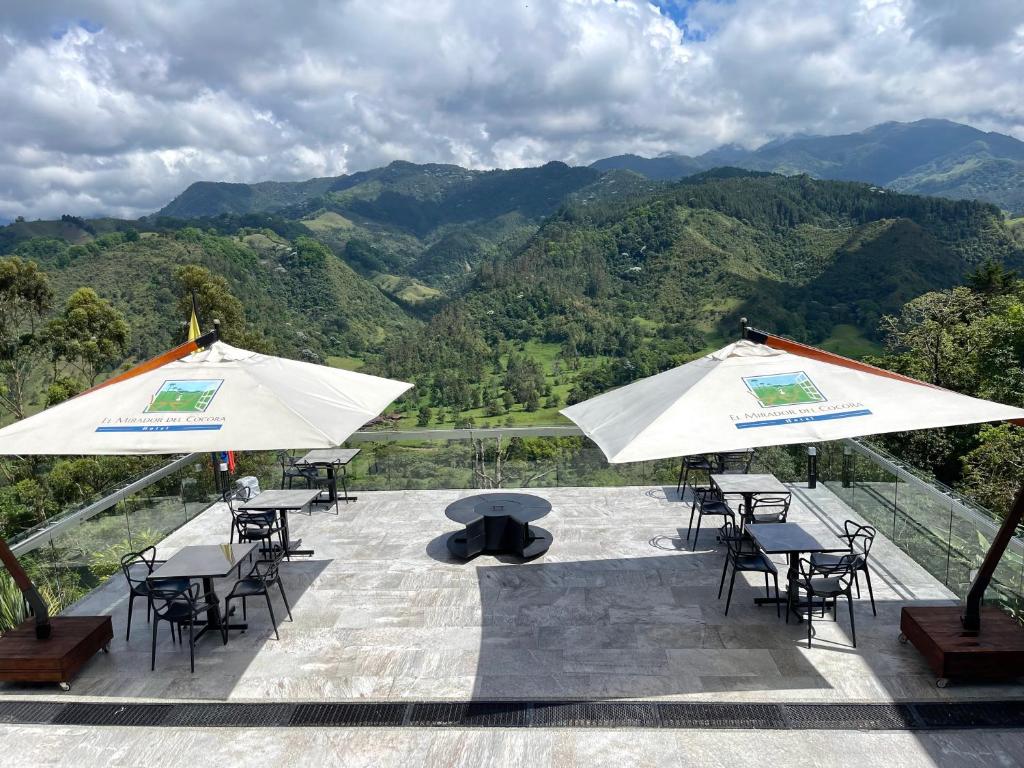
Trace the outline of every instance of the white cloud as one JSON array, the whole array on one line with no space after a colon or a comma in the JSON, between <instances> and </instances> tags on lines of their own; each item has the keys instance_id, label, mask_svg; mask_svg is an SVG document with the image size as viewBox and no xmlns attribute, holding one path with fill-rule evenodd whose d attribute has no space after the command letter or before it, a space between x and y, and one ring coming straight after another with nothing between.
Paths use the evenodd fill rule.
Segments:
<instances>
[{"instance_id":1,"label":"white cloud","mask_svg":"<svg viewBox=\"0 0 1024 768\"><path fill-rule=\"evenodd\" d=\"M1024 137L1024 18L1019 0L978 0L967 14L959 0L759 0L662 2L665 12L641 0L532 0L516 2L331 0L314 4L138 0L57 0L35 4L0 0L0 218L109 213L132 217L156 210L194 180L296 179L366 169L398 158L486 167L537 164L554 158L583 163L617 152L703 151L725 142L754 144L789 132L834 133L861 129L879 121L945 117Z\"/></svg>"}]
</instances>

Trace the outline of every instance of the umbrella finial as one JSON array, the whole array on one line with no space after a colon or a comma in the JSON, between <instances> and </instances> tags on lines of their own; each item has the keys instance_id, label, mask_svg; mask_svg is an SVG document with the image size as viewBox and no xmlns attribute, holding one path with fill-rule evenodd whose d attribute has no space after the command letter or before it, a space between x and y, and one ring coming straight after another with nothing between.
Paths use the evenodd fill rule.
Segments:
<instances>
[{"instance_id":1,"label":"umbrella finial","mask_svg":"<svg viewBox=\"0 0 1024 768\"><path fill-rule=\"evenodd\" d=\"M748 319L745 317L741 317L739 321L740 329L740 336L741 340L747 338L748 324Z\"/></svg>"}]
</instances>

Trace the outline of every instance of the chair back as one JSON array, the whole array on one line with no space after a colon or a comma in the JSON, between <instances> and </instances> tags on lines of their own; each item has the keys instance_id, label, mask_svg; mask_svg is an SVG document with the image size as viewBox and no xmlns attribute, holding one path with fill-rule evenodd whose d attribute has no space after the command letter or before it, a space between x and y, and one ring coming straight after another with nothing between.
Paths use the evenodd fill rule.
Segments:
<instances>
[{"instance_id":1,"label":"chair back","mask_svg":"<svg viewBox=\"0 0 1024 768\"><path fill-rule=\"evenodd\" d=\"M869 525L861 525L852 520L844 521L845 536L852 552L860 556L866 561L868 556L877 532L875 528Z\"/></svg>"},{"instance_id":2,"label":"chair back","mask_svg":"<svg viewBox=\"0 0 1024 768\"><path fill-rule=\"evenodd\" d=\"M138 552L130 552L121 557L120 564L123 572L131 588L135 589L143 585L148 577L153 572L156 559L156 550L153 545Z\"/></svg>"},{"instance_id":3,"label":"chair back","mask_svg":"<svg viewBox=\"0 0 1024 768\"><path fill-rule=\"evenodd\" d=\"M758 523L769 522L786 522L791 502L791 494L773 496L754 496L748 515L748 519L756 519Z\"/></svg>"},{"instance_id":4,"label":"chair back","mask_svg":"<svg viewBox=\"0 0 1024 768\"><path fill-rule=\"evenodd\" d=\"M724 524L719 530L719 538L726 544L728 557L733 561L743 555L749 555L757 552L757 547L754 541L731 520L727 518Z\"/></svg>"},{"instance_id":5,"label":"chair back","mask_svg":"<svg viewBox=\"0 0 1024 768\"><path fill-rule=\"evenodd\" d=\"M233 524L242 541L254 538L259 539L266 538L271 534L277 532L277 528L274 524L276 516L273 512L232 512Z\"/></svg>"},{"instance_id":6,"label":"chair back","mask_svg":"<svg viewBox=\"0 0 1024 768\"><path fill-rule=\"evenodd\" d=\"M249 576L260 579L266 588L278 583L280 566L285 556L285 552L279 548L275 548L269 557L256 561Z\"/></svg>"},{"instance_id":7,"label":"chair back","mask_svg":"<svg viewBox=\"0 0 1024 768\"><path fill-rule=\"evenodd\" d=\"M732 452L725 452L717 454L717 474L749 474L755 451L751 450Z\"/></svg>"},{"instance_id":8,"label":"chair back","mask_svg":"<svg viewBox=\"0 0 1024 768\"><path fill-rule=\"evenodd\" d=\"M192 583L183 588L160 588L161 581L152 581L150 591L153 602L153 610L158 619L171 619L186 615L193 616L200 611L199 596L199 585Z\"/></svg>"},{"instance_id":9,"label":"chair back","mask_svg":"<svg viewBox=\"0 0 1024 768\"><path fill-rule=\"evenodd\" d=\"M854 580L859 556L854 554L845 554L836 563L825 566L814 565L809 559L801 558L798 563L799 576L798 580L799 586L809 593L814 593L812 581L818 578L838 579L840 589L844 591L850 587Z\"/></svg>"}]
</instances>

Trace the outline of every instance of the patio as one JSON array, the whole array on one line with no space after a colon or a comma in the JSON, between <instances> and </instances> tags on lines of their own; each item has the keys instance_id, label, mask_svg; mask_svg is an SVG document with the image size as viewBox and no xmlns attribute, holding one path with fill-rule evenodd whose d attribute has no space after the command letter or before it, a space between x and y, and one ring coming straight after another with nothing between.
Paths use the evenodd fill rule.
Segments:
<instances>
[{"instance_id":1,"label":"patio","mask_svg":"<svg viewBox=\"0 0 1024 768\"><path fill-rule=\"evenodd\" d=\"M468 563L453 562L445 547L445 535L458 527L442 514L446 504L473 491L364 492L357 503L291 518L293 531L316 549L316 555L287 562L282 570L295 622L280 622L281 641L274 640L265 605L251 601L248 633L233 633L227 647L211 636L197 645L195 674L189 674L187 647L173 646L162 627L155 672L149 672L149 633L141 610L136 613L131 643L124 642L127 589L119 573L69 612L113 614L115 638L109 655L100 654L79 674L69 695L51 687L3 685L0 697L104 701L388 701L496 699L629 699L732 702L888 702L1023 697L1020 685L936 687L934 677L914 648L897 643L900 607L908 601L948 602L952 594L880 535L871 556L878 616L872 617L867 596L856 602L858 648L850 647L846 610L841 606L839 622L816 620L813 648L806 649L804 625L785 624L770 606L755 607L751 598L762 593L758 574L740 574L729 616L716 596L723 555L713 533L705 530L695 553L681 548L690 504L680 503L673 488L542 488L554 511L543 521L555 538L548 554L525 565L484 556ZM839 530L844 519L856 517L829 490L795 486L791 518L820 533ZM217 504L164 540L158 553L164 558L182 545L226 541L228 510Z\"/></svg>"}]
</instances>

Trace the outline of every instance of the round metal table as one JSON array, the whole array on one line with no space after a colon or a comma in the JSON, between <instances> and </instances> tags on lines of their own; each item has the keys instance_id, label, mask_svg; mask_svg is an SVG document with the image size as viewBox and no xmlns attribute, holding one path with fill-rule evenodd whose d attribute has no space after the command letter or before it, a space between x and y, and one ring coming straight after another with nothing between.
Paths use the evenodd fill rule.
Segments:
<instances>
[{"instance_id":1,"label":"round metal table","mask_svg":"<svg viewBox=\"0 0 1024 768\"><path fill-rule=\"evenodd\" d=\"M496 554L514 554L525 559L537 557L547 551L553 540L551 534L544 529L530 524L551 512L551 502L541 497L524 493L494 492L480 494L457 500L446 508L445 513L448 518L464 525L465 529L451 534L447 541L448 550L459 559L469 559L483 553Z\"/></svg>"}]
</instances>

